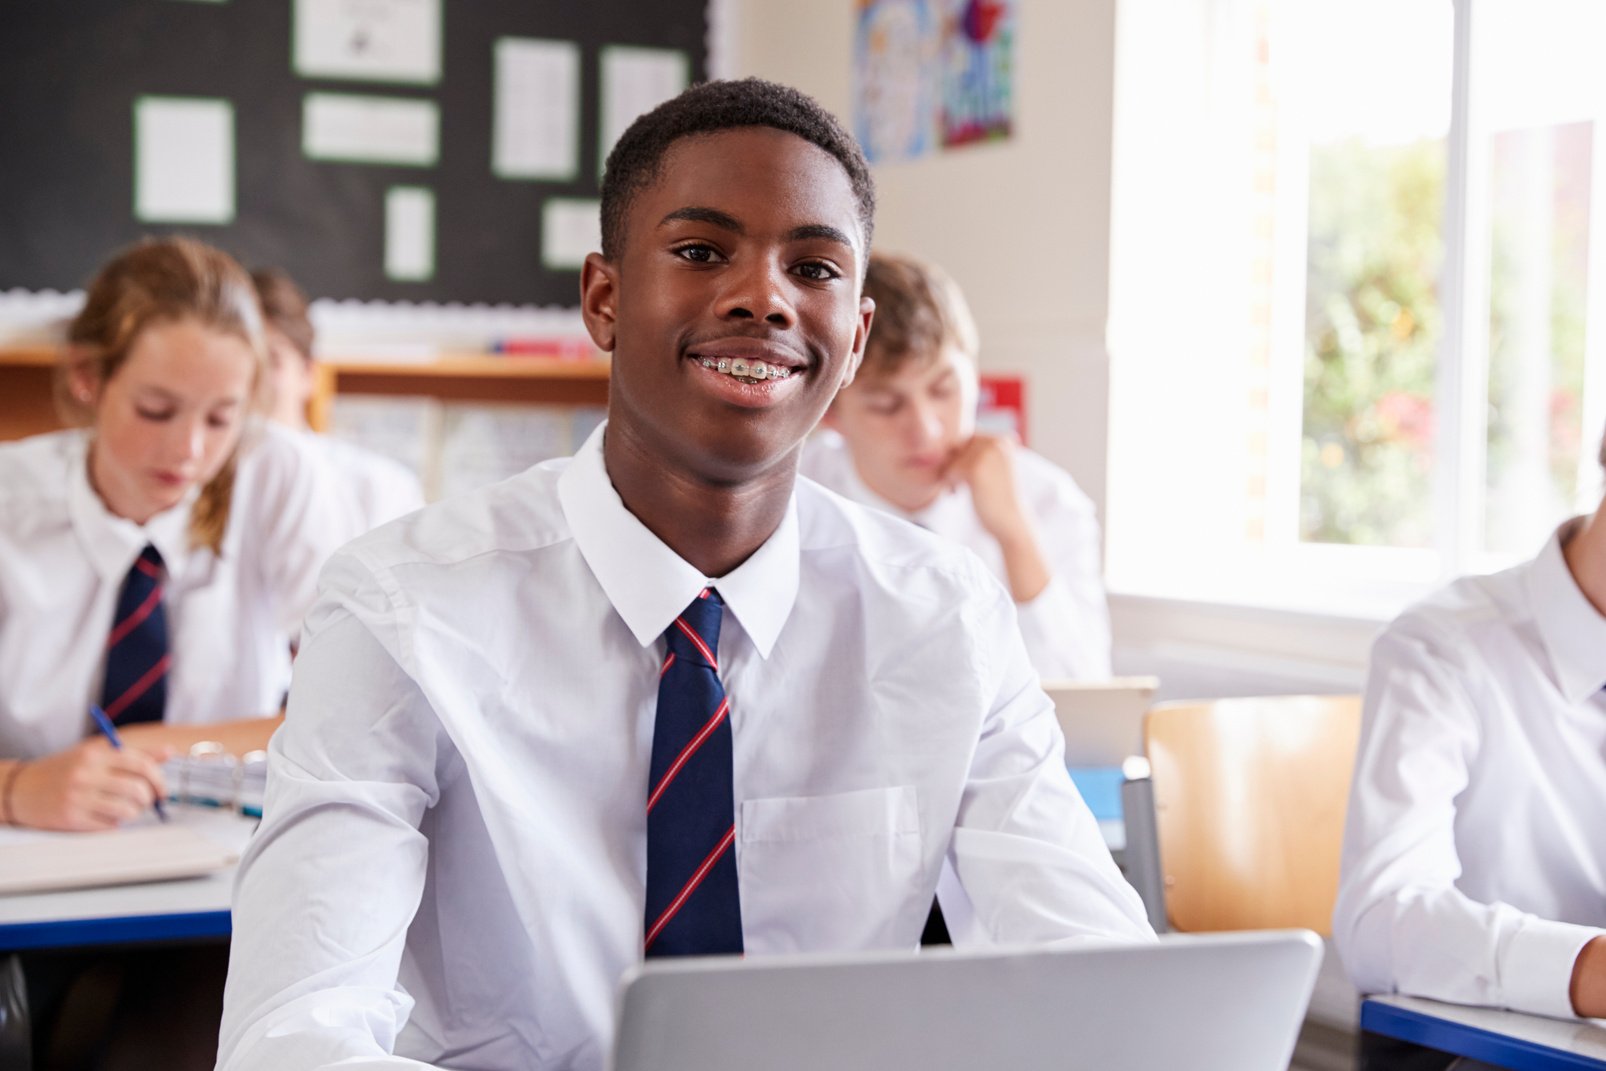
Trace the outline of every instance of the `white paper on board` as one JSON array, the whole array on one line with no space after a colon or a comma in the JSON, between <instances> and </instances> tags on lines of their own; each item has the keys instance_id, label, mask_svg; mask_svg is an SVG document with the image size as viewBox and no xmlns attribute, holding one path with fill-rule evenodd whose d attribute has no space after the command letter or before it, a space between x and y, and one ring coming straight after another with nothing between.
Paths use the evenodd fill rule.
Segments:
<instances>
[{"instance_id":1,"label":"white paper on board","mask_svg":"<svg viewBox=\"0 0 1606 1071\"><path fill-rule=\"evenodd\" d=\"M294 68L301 77L312 77L431 84L439 81L441 65L441 0L294 0Z\"/></svg>"},{"instance_id":2,"label":"white paper on board","mask_svg":"<svg viewBox=\"0 0 1606 1071\"><path fill-rule=\"evenodd\" d=\"M544 266L550 269L578 269L583 266L586 254L601 249L600 202L596 200L552 198L543 203L542 232L542 258Z\"/></svg>"},{"instance_id":3,"label":"white paper on board","mask_svg":"<svg viewBox=\"0 0 1606 1071\"><path fill-rule=\"evenodd\" d=\"M385 216L386 220L385 268L388 278L403 281L418 281L430 279L434 273L435 221L435 201L433 191L420 187L393 187L387 191Z\"/></svg>"},{"instance_id":4,"label":"white paper on board","mask_svg":"<svg viewBox=\"0 0 1606 1071\"><path fill-rule=\"evenodd\" d=\"M438 157L438 109L434 102L344 94L310 93L303 100L303 151L309 158L431 166Z\"/></svg>"},{"instance_id":5,"label":"white paper on board","mask_svg":"<svg viewBox=\"0 0 1606 1071\"><path fill-rule=\"evenodd\" d=\"M574 42L505 37L496 43L492 170L500 178L572 179L578 171L578 146L580 54Z\"/></svg>"},{"instance_id":6,"label":"white paper on board","mask_svg":"<svg viewBox=\"0 0 1606 1071\"><path fill-rule=\"evenodd\" d=\"M230 223L235 216L235 171L234 118L232 105L224 99L145 97L135 103L135 216L144 223Z\"/></svg>"},{"instance_id":7,"label":"white paper on board","mask_svg":"<svg viewBox=\"0 0 1606 1071\"><path fill-rule=\"evenodd\" d=\"M601 50L601 122L598 169L600 174L608 153L623 132L636 118L684 90L689 80L689 62L682 51L633 47L613 46Z\"/></svg>"}]
</instances>

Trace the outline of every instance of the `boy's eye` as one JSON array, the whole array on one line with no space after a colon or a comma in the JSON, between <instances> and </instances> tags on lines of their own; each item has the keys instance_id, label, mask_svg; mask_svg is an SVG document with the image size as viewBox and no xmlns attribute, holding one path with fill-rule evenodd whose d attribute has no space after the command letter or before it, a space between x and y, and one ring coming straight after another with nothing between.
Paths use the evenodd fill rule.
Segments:
<instances>
[{"instance_id":1,"label":"boy's eye","mask_svg":"<svg viewBox=\"0 0 1606 1071\"><path fill-rule=\"evenodd\" d=\"M797 272L805 278L814 281L828 281L842 277L841 273L827 264L819 262L805 262L797 266Z\"/></svg>"},{"instance_id":2,"label":"boy's eye","mask_svg":"<svg viewBox=\"0 0 1606 1071\"><path fill-rule=\"evenodd\" d=\"M173 414L171 410L142 407L136 406L136 415L142 419L154 422L161 422L170 419Z\"/></svg>"},{"instance_id":3,"label":"boy's eye","mask_svg":"<svg viewBox=\"0 0 1606 1071\"><path fill-rule=\"evenodd\" d=\"M675 255L690 262L701 264L713 263L718 258L718 253L713 247L706 244L697 243L677 247L674 251Z\"/></svg>"}]
</instances>

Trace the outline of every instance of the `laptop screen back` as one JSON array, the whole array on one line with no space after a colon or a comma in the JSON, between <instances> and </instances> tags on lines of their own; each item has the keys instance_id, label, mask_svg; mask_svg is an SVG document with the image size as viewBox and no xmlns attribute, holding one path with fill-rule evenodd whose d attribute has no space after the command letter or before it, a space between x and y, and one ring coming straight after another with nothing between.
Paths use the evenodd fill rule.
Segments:
<instances>
[{"instance_id":1,"label":"laptop screen back","mask_svg":"<svg viewBox=\"0 0 1606 1071\"><path fill-rule=\"evenodd\" d=\"M1287 1066L1322 955L1320 941L1306 930L1166 936L1157 944L1085 946L1073 949L804 957L655 961L630 973L622 990L613 1071L820 1071L884 1071L893 1067L928 1071L974 1071L981 1068L1112 1071L1183 1067L1196 1071L1280 1071Z\"/></svg>"}]
</instances>

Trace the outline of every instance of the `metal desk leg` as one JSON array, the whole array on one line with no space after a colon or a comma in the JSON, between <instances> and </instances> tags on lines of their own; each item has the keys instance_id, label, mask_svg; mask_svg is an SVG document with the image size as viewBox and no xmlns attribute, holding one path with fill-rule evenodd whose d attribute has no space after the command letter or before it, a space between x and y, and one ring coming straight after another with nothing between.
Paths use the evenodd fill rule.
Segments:
<instances>
[{"instance_id":1,"label":"metal desk leg","mask_svg":"<svg viewBox=\"0 0 1606 1071\"><path fill-rule=\"evenodd\" d=\"M1143 900L1151 924L1157 933L1168 932L1168 923L1165 908L1163 875L1160 867L1152 783L1148 777L1125 780L1122 785L1122 809L1126 834L1125 861L1126 876Z\"/></svg>"},{"instance_id":2,"label":"metal desk leg","mask_svg":"<svg viewBox=\"0 0 1606 1071\"><path fill-rule=\"evenodd\" d=\"M20 955L12 953L0 957L0 1067L28 1068L32 1066L31 1029L27 996Z\"/></svg>"}]
</instances>

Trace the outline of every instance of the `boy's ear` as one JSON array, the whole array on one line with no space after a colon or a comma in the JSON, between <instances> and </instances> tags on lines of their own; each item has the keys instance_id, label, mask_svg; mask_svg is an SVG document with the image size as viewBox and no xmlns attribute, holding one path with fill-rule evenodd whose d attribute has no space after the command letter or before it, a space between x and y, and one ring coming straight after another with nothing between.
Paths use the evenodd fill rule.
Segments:
<instances>
[{"instance_id":1,"label":"boy's ear","mask_svg":"<svg viewBox=\"0 0 1606 1071\"><path fill-rule=\"evenodd\" d=\"M844 389L853 382L862 363L876 304L873 299L862 295L857 316L857 321L850 360L846 363L842 378L838 385L837 391Z\"/></svg>"},{"instance_id":2,"label":"boy's ear","mask_svg":"<svg viewBox=\"0 0 1606 1071\"><path fill-rule=\"evenodd\" d=\"M583 265L581 278L582 314L588 333L599 350L610 353L615 349L617 325L617 295L618 291L617 266L604 259L600 253L593 252L588 254Z\"/></svg>"}]
</instances>

